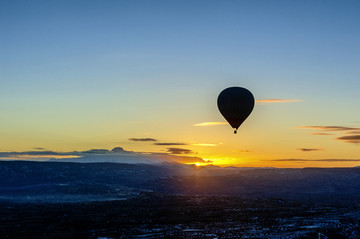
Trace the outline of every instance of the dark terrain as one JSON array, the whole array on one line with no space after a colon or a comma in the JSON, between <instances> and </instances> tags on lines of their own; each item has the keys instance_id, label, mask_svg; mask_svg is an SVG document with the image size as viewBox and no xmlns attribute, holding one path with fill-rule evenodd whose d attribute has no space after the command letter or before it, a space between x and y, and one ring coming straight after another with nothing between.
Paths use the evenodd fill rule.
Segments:
<instances>
[{"instance_id":1,"label":"dark terrain","mask_svg":"<svg viewBox=\"0 0 360 239\"><path fill-rule=\"evenodd\" d=\"M250 198L257 197L273 197L294 200L353 206L360 202L360 168L319 168L287 169L237 168L233 167L223 168L213 166L201 167L190 165L173 164L167 163L155 165L143 164L93 163L0 161L0 200L23 201L28 202L32 201L63 202L125 199L137 196L141 192L158 192L166 194L203 195L222 195L246 197Z\"/></svg>"},{"instance_id":2,"label":"dark terrain","mask_svg":"<svg viewBox=\"0 0 360 239\"><path fill-rule=\"evenodd\" d=\"M170 164L149 165L143 164L86 163L2 161L0 165L0 238L232 238L360 238L360 191L360 168L334 168L328 169L316 168L294 169L223 168L213 166L199 167L190 165Z\"/></svg>"},{"instance_id":3,"label":"dark terrain","mask_svg":"<svg viewBox=\"0 0 360 239\"><path fill-rule=\"evenodd\" d=\"M360 213L359 207L347 208L328 206L317 204L303 204L276 199L255 198L247 199L237 197L217 196L175 196L152 193L143 193L134 199L101 202L73 203L43 203L17 204L7 203L0 206L1 215L0 220L0 238L7 238L319 238L360 238L360 233L359 223Z\"/></svg>"}]
</instances>

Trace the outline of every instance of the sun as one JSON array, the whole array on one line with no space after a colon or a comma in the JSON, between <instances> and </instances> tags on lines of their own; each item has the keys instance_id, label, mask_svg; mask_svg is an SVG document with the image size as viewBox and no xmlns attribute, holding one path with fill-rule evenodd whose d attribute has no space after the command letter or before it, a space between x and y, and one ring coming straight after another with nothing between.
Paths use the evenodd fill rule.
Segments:
<instances>
[{"instance_id":1,"label":"sun","mask_svg":"<svg viewBox=\"0 0 360 239\"><path fill-rule=\"evenodd\" d=\"M205 166L209 164L205 162L193 162L189 163L184 163L188 165L193 165L197 167Z\"/></svg>"}]
</instances>

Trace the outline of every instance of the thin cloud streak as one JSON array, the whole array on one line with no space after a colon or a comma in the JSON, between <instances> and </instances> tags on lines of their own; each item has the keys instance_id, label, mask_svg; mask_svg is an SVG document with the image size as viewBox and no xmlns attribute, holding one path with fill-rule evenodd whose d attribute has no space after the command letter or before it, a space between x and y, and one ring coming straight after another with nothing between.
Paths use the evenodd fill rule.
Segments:
<instances>
[{"instance_id":1,"label":"thin cloud streak","mask_svg":"<svg viewBox=\"0 0 360 239\"><path fill-rule=\"evenodd\" d=\"M229 123L225 122L204 122L200 123L194 124L194 126L201 126L199 127L208 126L213 126L222 125L226 125Z\"/></svg>"},{"instance_id":2,"label":"thin cloud streak","mask_svg":"<svg viewBox=\"0 0 360 239\"><path fill-rule=\"evenodd\" d=\"M120 147L116 147L111 150L103 149L92 149L84 151L59 152L49 151L36 151L14 152L0 152L0 160L16 160L39 161L62 162L92 163L102 162L125 163L146 163L153 164L166 162L185 163L198 163L196 162L207 163L201 157L187 156L187 155L194 152L188 149L174 148L168 148L168 153L140 152L128 151Z\"/></svg>"},{"instance_id":3,"label":"thin cloud streak","mask_svg":"<svg viewBox=\"0 0 360 239\"><path fill-rule=\"evenodd\" d=\"M234 150L231 152L240 153L248 153L252 151L247 150Z\"/></svg>"},{"instance_id":4,"label":"thin cloud streak","mask_svg":"<svg viewBox=\"0 0 360 239\"><path fill-rule=\"evenodd\" d=\"M336 138L336 140L338 140L349 143L358 144L360 143L360 135L350 135L348 136L344 136Z\"/></svg>"},{"instance_id":5,"label":"thin cloud streak","mask_svg":"<svg viewBox=\"0 0 360 239\"><path fill-rule=\"evenodd\" d=\"M305 152L318 151L325 150L321 148L298 148L297 150Z\"/></svg>"},{"instance_id":6,"label":"thin cloud streak","mask_svg":"<svg viewBox=\"0 0 360 239\"><path fill-rule=\"evenodd\" d=\"M302 129L309 129L323 131L321 132L316 132L311 134L316 135L328 135L327 131L328 132L331 132L340 133L344 135L345 133L345 136L341 136L334 139L340 141L342 141L348 143L356 144L360 144L360 128L356 127L333 126L332 126L303 126L297 128Z\"/></svg>"},{"instance_id":7,"label":"thin cloud streak","mask_svg":"<svg viewBox=\"0 0 360 239\"><path fill-rule=\"evenodd\" d=\"M59 155L55 154L43 155L39 155L21 154L17 154L1 156L1 153L0 155L0 160L27 160L42 161L46 161L56 159L73 159L80 158L83 156L75 155Z\"/></svg>"},{"instance_id":8,"label":"thin cloud streak","mask_svg":"<svg viewBox=\"0 0 360 239\"><path fill-rule=\"evenodd\" d=\"M130 138L127 140L134 141L147 142L151 141L149 142L153 141L151 142L156 142L157 140L153 138Z\"/></svg>"},{"instance_id":9,"label":"thin cloud streak","mask_svg":"<svg viewBox=\"0 0 360 239\"><path fill-rule=\"evenodd\" d=\"M324 131L355 131L360 130L360 128L351 127L335 126L304 126L300 127L297 128L301 129L312 129Z\"/></svg>"},{"instance_id":10,"label":"thin cloud streak","mask_svg":"<svg viewBox=\"0 0 360 239\"><path fill-rule=\"evenodd\" d=\"M184 143L154 143L154 145L163 146L171 146L176 145L174 146L179 145L188 145Z\"/></svg>"},{"instance_id":11,"label":"thin cloud streak","mask_svg":"<svg viewBox=\"0 0 360 239\"><path fill-rule=\"evenodd\" d=\"M324 133L318 132L316 133L311 133L311 135L332 135L334 134L328 133Z\"/></svg>"},{"instance_id":12,"label":"thin cloud streak","mask_svg":"<svg viewBox=\"0 0 360 239\"><path fill-rule=\"evenodd\" d=\"M297 102L303 102L303 100L295 99L264 99L262 100L257 100L254 102L259 103L282 103Z\"/></svg>"},{"instance_id":13,"label":"thin cloud streak","mask_svg":"<svg viewBox=\"0 0 360 239\"><path fill-rule=\"evenodd\" d=\"M216 144L210 144L202 143L198 143L196 144L192 144L190 145L197 146L210 147L214 147L218 145Z\"/></svg>"},{"instance_id":14,"label":"thin cloud streak","mask_svg":"<svg viewBox=\"0 0 360 239\"><path fill-rule=\"evenodd\" d=\"M276 159L272 160L268 160L270 161L281 162L360 162L360 159Z\"/></svg>"},{"instance_id":15,"label":"thin cloud streak","mask_svg":"<svg viewBox=\"0 0 360 239\"><path fill-rule=\"evenodd\" d=\"M188 149L178 148L167 148L167 152L171 154L188 154L193 153L192 151Z\"/></svg>"}]
</instances>

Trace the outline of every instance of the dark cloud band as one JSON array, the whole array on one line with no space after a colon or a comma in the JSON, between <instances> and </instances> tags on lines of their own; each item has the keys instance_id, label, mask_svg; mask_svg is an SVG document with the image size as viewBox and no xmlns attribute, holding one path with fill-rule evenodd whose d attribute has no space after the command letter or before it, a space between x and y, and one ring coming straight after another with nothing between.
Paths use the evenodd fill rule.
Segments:
<instances>
[{"instance_id":1,"label":"dark cloud band","mask_svg":"<svg viewBox=\"0 0 360 239\"><path fill-rule=\"evenodd\" d=\"M303 151L304 152L319 151L323 150L325 149L319 148L298 148L297 150Z\"/></svg>"},{"instance_id":2,"label":"dark cloud band","mask_svg":"<svg viewBox=\"0 0 360 239\"><path fill-rule=\"evenodd\" d=\"M149 142L153 141L151 142L156 142L157 140L153 138L130 138L127 140L134 141L147 142L151 141Z\"/></svg>"},{"instance_id":3,"label":"dark cloud band","mask_svg":"<svg viewBox=\"0 0 360 239\"><path fill-rule=\"evenodd\" d=\"M360 128L354 127L334 126L302 126L304 127L299 127L297 128L304 129L310 129L322 131L323 132L316 132L311 134L316 135L328 135L327 131L328 132L334 132L345 134L345 136L341 136L334 139L341 141L354 144L359 144L360 142Z\"/></svg>"},{"instance_id":4,"label":"dark cloud band","mask_svg":"<svg viewBox=\"0 0 360 239\"><path fill-rule=\"evenodd\" d=\"M63 162L92 163L102 162L125 163L149 163L149 164L165 162L180 163L187 163L191 164L198 163L210 163L199 157L188 156L188 154L193 153L191 150L178 148L168 148L168 152L164 153L140 152L128 151L121 147L116 147L111 150L103 149L92 149L84 151L59 152L49 151L36 151L14 152L0 152L0 160L19 160L40 161Z\"/></svg>"},{"instance_id":5,"label":"dark cloud band","mask_svg":"<svg viewBox=\"0 0 360 239\"><path fill-rule=\"evenodd\" d=\"M274 159L269 161L284 162L360 162L360 159Z\"/></svg>"},{"instance_id":6,"label":"dark cloud band","mask_svg":"<svg viewBox=\"0 0 360 239\"><path fill-rule=\"evenodd\" d=\"M188 149L178 148L167 148L167 152L171 154L188 154L193 153L192 151Z\"/></svg>"},{"instance_id":7,"label":"dark cloud band","mask_svg":"<svg viewBox=\"0 0 360 239\"><path fill-rule=\"evenodd\" d=\"M351 127L337 126L303 126L298 128L305 129L312 129L324 131L355 131L360 130L360 128Z\"/></svg>"},{"instance_id":8,"label":"dark cloud band","mask_svg":"<svg viewBox=\"0 0 360 239\"><path fill-rule=\"evenodd\" d=\"M178 145L188 145L184 143L154 143L154 145L163 146L172 146L175 145L173 146Z\"/></svg>"},{"instance_id":9,"label":"dark cloud band","mask_svg":"<svg viewBox=\"0 0 360 239\"><path fill-rule=\"evenodd\" d=\"M360 135L350 135L348 136L344 136L336 138L336 140L345 141L343 142L358 144L360 143Z\"/></svg>"}]
</instances>

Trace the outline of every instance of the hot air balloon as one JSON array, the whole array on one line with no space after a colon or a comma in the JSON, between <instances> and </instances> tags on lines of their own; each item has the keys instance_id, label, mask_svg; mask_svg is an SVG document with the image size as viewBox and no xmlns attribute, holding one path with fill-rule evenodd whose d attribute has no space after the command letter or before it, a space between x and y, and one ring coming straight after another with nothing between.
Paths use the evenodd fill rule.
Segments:
<instances>
[{"instance_id":1,"label":"hot air balloon","mask_svg":"<svg viewBox=\"0 0 360 239\"><path fill-rule=\"evenodd\" d=\"M223 90L219 95L217 101L218 109L234 130L234 134L236 134L239 127L246 119L250 114L253 110L255 101L253 96L251 92L245 88L239 87L230 87Z\"/></svg>"}]
</instances>

